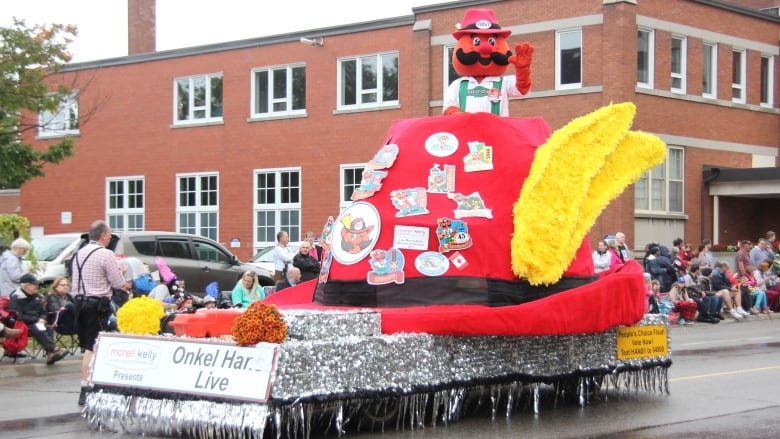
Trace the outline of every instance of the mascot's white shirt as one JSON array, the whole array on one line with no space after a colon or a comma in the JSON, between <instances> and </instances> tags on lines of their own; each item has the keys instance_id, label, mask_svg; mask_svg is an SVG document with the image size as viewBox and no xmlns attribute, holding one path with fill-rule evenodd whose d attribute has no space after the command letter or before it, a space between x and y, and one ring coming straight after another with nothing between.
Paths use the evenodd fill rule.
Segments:
<instances>
[{"instance_id":1,"label":"mascot's white shirt","mask_svg":"<svg viewBox=\"0 0 780 439\"><path fill-rule=\"evenodd\" d=\"M493 88L492 82L501 80L502 78L495 76L486 76L480 84L474 77L462 77L452 82L444 93L443 111L450 107L454 106L460 108L460 83L463 81L468 81L468 90L472 90L478 87ZM501 85L500 108L499 115L503 117L509 117L508 102L510 97L519 97L523 95L516 87L516 75L508 75L503 77ZM471 113L486 112L491 114L492 102L487 96L468 96L466 99L465 111Z\"/></svg>"}]
</instances>

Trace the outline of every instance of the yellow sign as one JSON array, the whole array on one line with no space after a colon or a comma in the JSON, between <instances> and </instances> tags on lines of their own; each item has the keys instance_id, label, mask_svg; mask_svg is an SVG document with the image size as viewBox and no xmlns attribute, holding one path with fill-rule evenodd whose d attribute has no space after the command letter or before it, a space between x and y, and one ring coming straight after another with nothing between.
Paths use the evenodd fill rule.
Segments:
<instances>
[{"instance_id":1,"label":"yellow sign","mask_svg":"<svg viewBox=\"0 0 780 439\"><path fill-rule=\"evenodd\" d=\"M667 326L663 325L653 325L649 326L644 326L622 327L617 329L617 359L622 360L650 357L664 356L668 355L668 347Z\"/></svg>"}]
</instances>

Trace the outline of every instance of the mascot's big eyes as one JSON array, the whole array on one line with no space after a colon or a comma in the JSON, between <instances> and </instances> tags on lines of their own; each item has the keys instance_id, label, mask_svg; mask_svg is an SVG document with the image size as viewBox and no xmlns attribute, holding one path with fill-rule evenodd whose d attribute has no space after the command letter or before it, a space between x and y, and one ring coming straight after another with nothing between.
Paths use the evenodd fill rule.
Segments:
<instances>
[{"instance_id":1,"label":"mascot's big eyes","mask_svg":"<svg viewBox=\"0 0 780 439\"><path fill-rule=\"evenodd\" d=\"M473 40L473 46L478 47L481 43L482 42L480 38L481 37L474 37ZM495 46L496 42L496 38L494 37L490 37L487 41L491 46Z\"/></svg>"}]
</instances>

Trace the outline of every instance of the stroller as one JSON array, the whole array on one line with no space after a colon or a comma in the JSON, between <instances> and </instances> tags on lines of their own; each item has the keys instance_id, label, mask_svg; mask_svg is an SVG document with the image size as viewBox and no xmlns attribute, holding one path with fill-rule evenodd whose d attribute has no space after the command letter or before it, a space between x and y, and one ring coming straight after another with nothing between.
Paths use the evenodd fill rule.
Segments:
<instances>
[{"instance_id":1,"label":"stroller","mask_svg":"<svg viewBox=\"0 0 780 439\"><path fill-rule=\"evenodd\" d=\"M18 336L11 338L3 338L2 343L4 350L2 357L6 357L13 358L15 363L17 359L26 357L23 351L25 350L28 344L28 329L26 323L16 320L16 312L10 309L10 298L3 295L0 299L0 320L5 327L17 329L21 331Z\"/></svg>"}]
</instances>

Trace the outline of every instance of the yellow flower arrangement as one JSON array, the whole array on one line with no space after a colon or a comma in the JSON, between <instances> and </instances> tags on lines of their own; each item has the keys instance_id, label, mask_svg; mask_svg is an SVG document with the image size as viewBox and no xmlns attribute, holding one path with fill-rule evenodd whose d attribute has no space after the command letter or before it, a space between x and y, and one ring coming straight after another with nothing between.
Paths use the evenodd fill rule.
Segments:
<instances>
[{"instance_id":1,"label":"yellow flower arrangement","mask_svg":"<svg viewBox=\"0 0 780 439\"><path fill-rule=\"evenodd\" d=\"M664 161L666 151L664 143L656 137L645 133L629 131L636 109L632 102L606 106L572 121L552 134L545 144L537 149L529 174L513 209L514 221L514 232L511 243L512 270L517 276L525 278L533 285L552 284L559 280L575 255L578 247L569 244L573 240L582 239L591 228L601 211L629 185L636 181L645 172ZM562 238L546 241L544 246L536 245L540 236L557 236Z\"/></svg>"},{"instance_id":2,"label":"yellow flower arrangement","mask_svg":"<svg viewBox=\"0 0 780 439\"><path fill-rule=\"evenodd\" d=\"M118 329L123 333L144 334L159 334L161 327L161 321L165 314L163 306L158 300L145 296L141 296L128 300L117 312L117 323Z\"/></svg>"},{"instance_id":3,"label":"yellow flower arrangement","mask_svg":"<svg viewBox=\"0 0 780 439\"><path fill-rule=\"evenodd\" d=\"M231 333L236 343L241 346L251 346L260 342L277 343L281 343L284 339L287 333L287 324L282 320L281 315L275 305L271 304L265 304L260 301L255 301L239 316L233 321L233 325L231 329Z\"/></svg>"}]
</instances>

